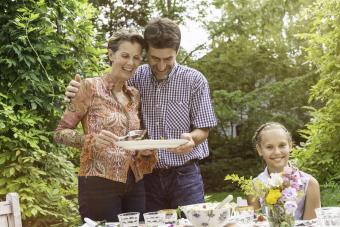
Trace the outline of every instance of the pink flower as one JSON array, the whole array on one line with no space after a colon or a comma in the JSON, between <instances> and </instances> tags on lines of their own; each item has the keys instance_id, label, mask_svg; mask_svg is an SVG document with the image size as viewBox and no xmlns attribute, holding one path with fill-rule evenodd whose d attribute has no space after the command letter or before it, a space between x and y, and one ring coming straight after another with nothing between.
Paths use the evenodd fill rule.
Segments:
<instances>
[{"instance_id":1,"label":"pink flower","mask_svg":"<svg viewBox=\"0 0 340 227\"><path fill-rule=\"evenodd\" d=\"M295 181L299 181L300 179L300 173L297 171L293 172L293 174L291 176L292 180Z\"/></svg>"},{"instance_id":2,"label":"pink flower","mask_svg":"<svg viewBox=\"0 0 340 227\"><path fill-rule=\"evenodd\" d=\"M283 171L284 173L284 175L291 175L293 171L293 168L289 167L290 166L285 166Z\"/></svg>"},{"instance_id":3,"label":"pink flower","mask_svg":"<svg viewBox=\"0 0 340 227\"><path fill-rule=\"evenodd\" d=\"M283 178L283 182L284 186L289 186L290 184L290 180L289 176L284 175Z\"/></svg>"},{"instance_id":4,"label":"pink flower","mask_svg":"<svg viewBox=\"0 0 340 227\"><path fill-rule=\"evenodd\" d=\"M297 189L295 190L299 190L300 186L298 183L299 182L291 181L290 180L290 185L291 187Z\"/></svg>"}]
</instances>

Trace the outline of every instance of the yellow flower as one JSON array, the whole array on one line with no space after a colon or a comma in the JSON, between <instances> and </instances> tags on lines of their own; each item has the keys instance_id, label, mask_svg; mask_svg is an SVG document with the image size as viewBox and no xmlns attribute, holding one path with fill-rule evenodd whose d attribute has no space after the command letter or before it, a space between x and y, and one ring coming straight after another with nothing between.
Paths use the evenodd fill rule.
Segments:
<instances>
[{"instance_id":1,"label":"yellow flower","mask_svg":"<svg viewBox=\"0 0 340 227\"><path fill-rule=\"evenodd\" d=\"M270 189L265 199L267 204L274 205L281 196L282 196L280 190L278 189Z\"/></svg>"}]
</instances>

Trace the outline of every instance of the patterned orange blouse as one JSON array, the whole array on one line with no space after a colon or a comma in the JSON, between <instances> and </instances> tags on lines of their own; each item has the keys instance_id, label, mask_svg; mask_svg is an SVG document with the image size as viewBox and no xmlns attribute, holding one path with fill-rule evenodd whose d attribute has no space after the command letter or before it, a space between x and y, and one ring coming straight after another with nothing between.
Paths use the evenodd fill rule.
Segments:
<instances>
[{"instance_id":1,"label":"patterned orange blouse","mask_svg":"<svg viewBox=\"0 0 340 227\"><path fill-rule=\"evenodd\" d=\"M141 156L141 158L135 158L137 157L134 151L127 151L115 145L105 149L95 150L93 146L93 139L96 134L99 134L102 129L110 131L118 136L126 135L128 131L140 129L139 108L140 102L140 98L138 90L125 84L122 89L129 98L129 102L127 106L122 106L111 92L114 84L110 75L106 75L101 77L89 78L82 81L79 91L68 107L58 125L54 136L55 142L71 146L81 148L79 176L96 176L101 177L115 181L126 183L129 167L131 168L137 181L143 178L143 174L150 173L157 161L157 155L155 150L151 156ZM81 120L85 136L81 134L74 129Z\"/></svg>"}]
</instances>

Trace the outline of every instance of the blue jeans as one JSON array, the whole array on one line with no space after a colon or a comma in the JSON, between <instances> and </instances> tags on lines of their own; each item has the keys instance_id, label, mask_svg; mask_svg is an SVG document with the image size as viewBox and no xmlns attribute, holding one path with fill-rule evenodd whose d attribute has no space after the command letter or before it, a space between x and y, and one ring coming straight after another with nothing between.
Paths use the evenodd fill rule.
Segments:
<instances>
[{"instance_id":1,"label":"blue jeans","mask_svg":"<svg viewBox=\"0 0 340 227\"><path fill-rule=\"evenodd\" d=\"M131 170L129 170L127 182L125 183L117 182L103 178L92 176L84 177L82 176L78 177L78 193L79 211L83 222L85 217L91 218L93 220L99 221L104 220L112 222L118 221L118 214L126 212L141 212L141 217L145 210L145 193L143 180L136 182L133 174Z\"/></svg>"},{"instance_id":2,"label":"blue jeans","mask_svg":"<svg viewBox=\"0 0 340 227\"><path fill-rule=\"evenodd\" d=\"M192 161L191 163L183 166L160 170L156 169L150 174L145 175L144 179L146 195L146 209L148 212L153 211L164 209L176 209L180 206L204 202L204 189L203 182L199 166L197 161Z\"/></svg>"}]
</instances>

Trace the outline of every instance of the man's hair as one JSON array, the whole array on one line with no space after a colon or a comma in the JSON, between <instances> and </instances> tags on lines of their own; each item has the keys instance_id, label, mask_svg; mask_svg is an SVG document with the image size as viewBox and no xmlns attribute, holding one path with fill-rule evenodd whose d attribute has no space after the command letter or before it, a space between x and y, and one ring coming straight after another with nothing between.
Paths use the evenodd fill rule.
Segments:
<instances>
[{"instance_id":1,"label":"man's hair","mask_svg":"<svg viewBox=\"0 0 340 227\"><path fill-rule=\"evenodd\" d=\"M136 30L130 30L122 29L116 32L109 38L107 48L113 50L111 51L116 52L123 41L127 41L132 43L136 43L140 44L142 48L145 48L145 42L142 36L135 31Z\"/></svg>"},{"instance_id":2,"label":"man's hair","mask_svg":"<svg viewBox=\"0 0 340 227\"><path fill-rule=\"evenodd\" d=\"M148 50L149 47L160 49L167 48L171 48L175 50L177 52L180 46L181 38L181 33L178 25L173 21L167 18L154 18L149 22L145 28L144 34L144 38L146 43L146 49Z\"/></svg>"}]
</instances>

